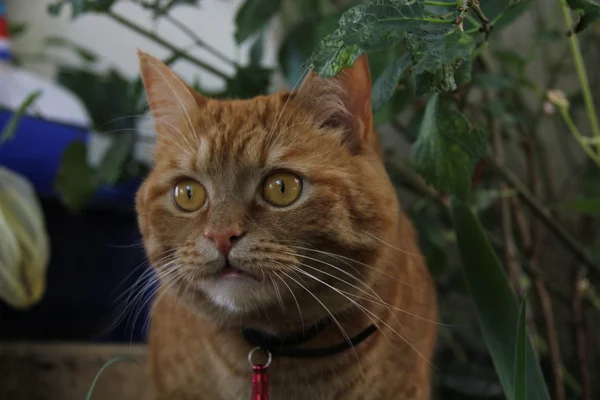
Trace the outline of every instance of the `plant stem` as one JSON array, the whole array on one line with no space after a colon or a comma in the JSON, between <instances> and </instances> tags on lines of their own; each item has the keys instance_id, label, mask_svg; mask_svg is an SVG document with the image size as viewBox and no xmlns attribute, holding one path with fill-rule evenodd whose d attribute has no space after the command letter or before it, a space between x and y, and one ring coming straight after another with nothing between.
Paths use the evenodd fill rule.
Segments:
<instances>
[{"instance_id":1,"label":"plant stem","mask_svg":"<svg viewBox=\"0 0 600 400\"><path fill-rule=\"evenodd\" d=\"M582 266L578 270L573 290L572 306L573 316L573 323L575 332L575 336L577 355L579 366L583 396L584 400L592 400L591 389L591 379L588 368L589 367L588 354L589 348L587 344L587 336L585 330L584 318L582 302L582 296L579 287L580 282L584 280L586 268Z\"/></svg>"},{"instance_id":2,"label":"plant stem","mask_svg":"<svg viewBox=\"0 0 600 400\"><path fill-rule=\"evenodd\" d=\"M217 69L196 58L191 56L175 46L151 32L145 29L131 21L110 10L105 13L115 21L125 26L141 35L146 37L154 41L160 45L170 50L177 55L217 76L224 79L228 79L229 76Z\"/></svg>"},{"instance_id":3,"label":"plant stem","mask_svg":"<svg viewBox=\"0 0 600 400\"><path fill-rule=\"evenodd\" d=\"M163 18L178 28L189 37L194 40L194 44L204 49L222 61L236 68L239 66L235 61L230 59L218 50L205 42L194 32L188 27L184 24L167 13Z\"/></svg>"},{"instance_id":4,"label":"plant stem","mask_svg":"<svg viewBox=\"0 0 600 400\"><path fill-rule=\"evenodd\" d=\"M592 160L600 167L600 156L596 154L587 142L574 123L570 116L568 109L565 107L559 107L559 111L561 115L569 130L581 147Z\"/></svg>"},{"instance_id":5,"label":"plant stem","mask_svg":"<svg viewBox=\"0 0 600 400\"><path fill-rule=\"evenodd\" d=\"M529 191L512 172L502 166L498 165L492 156L487 155L485 159L490 167L492 167L493 171L515 189L524 202L544 223L555 235L563 244L569 250L583 263L589 266L591 271L600 278L600 269L591 258L587 251L561 224L556 221L547 208L540 204Z\"/></svg>"},{"instance_id":6,"label":"plant stem","mask_svg":"<svg viewBox=\"0 0 600 400\"><path fill-rule=\"evenodd\" d=\"M582 90L588 117L594 136L600 137L600 127L593 98L591 94L589 82L586 71L583 59L576 34L572 33L569 37L569 42L579 82ZM570 29L572 24L570 10L565 0L560 0L561 6L565 20L568 29ZM600 150L599 148L598 154L600 154Z\"/></svg>"},{"instance_id":7,"label":"plant stem","mask_svg":"<svg viewBox=\"0 0 600 400\"><path fill-rule=\"evenodd\" d=\"M457 2L455 1L441 1L425 0L424 3L426 5L434 6L451 7L457 7Z\"/></svg>"}]
</instances>

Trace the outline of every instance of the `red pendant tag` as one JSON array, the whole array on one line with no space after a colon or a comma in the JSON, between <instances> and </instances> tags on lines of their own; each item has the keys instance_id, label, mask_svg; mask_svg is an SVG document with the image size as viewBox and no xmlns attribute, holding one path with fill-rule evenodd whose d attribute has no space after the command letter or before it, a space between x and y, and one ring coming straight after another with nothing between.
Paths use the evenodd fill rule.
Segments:
<instances>
[{"instance_id":1,"label":"red pendant tag","mask_svg":"<svg viewBox=\"0 0 600 400\"><path fill-rule=\"evenodd\" d=\"M267 370L271 362L272 357L270 352L268 350L264 350L259 347L256 347L250 351L248 356L248 360L253 370L251 382L251 400L269 400L268 375ZM254 364L252 361L252 356L256 350L262 350L266 352L268 356L268 360L266 364Z\"/></svg>"}]
</instances>

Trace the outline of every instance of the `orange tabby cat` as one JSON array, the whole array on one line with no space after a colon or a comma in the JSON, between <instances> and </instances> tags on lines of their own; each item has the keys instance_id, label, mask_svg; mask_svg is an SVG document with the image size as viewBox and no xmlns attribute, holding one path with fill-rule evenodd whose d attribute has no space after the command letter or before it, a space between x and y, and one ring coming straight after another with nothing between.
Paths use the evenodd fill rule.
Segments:
<instances>
[{"instance_id":1,"label":"orange tabby cat","mask_svg":"<svg viewBox=\"0 0 600 400\"><path fill-rule=\"evenodd\" d=\"M277 339L293 334L302 338L293 350L301 355L274 355L268 371L271 399L427 399L429 395L431 359L436 337L437 308L433 284L417 245L413 227L401 211L393 187L385 171L378 136L372 124L370 71L364 55L332 80L309 73L296 93L278 93L246 100L209 100L187 87L170 69L153 57L139 51L142 77L158 133L154 167L138 192L137 208L146 251L160 278L161 285L155 304L149 341L152 378L157 399L249 399L251 394L250 340L240 332L243 327ZM346 345L349 339L366 332L366 338L354 346ZM341 350L310 356L311 351L323 353L329 346L341 346ZM256 353L252 362L265 362ZM305 334L320 326L315 336Z\"/></svg>"}]
</instances>

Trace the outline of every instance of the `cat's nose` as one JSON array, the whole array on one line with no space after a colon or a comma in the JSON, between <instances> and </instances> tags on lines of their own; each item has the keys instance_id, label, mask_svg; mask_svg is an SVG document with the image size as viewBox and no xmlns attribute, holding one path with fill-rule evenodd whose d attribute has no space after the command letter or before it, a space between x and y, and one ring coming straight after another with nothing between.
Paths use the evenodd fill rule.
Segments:
<instances>
[{"instance_id":1,"label":"cat's nose","mask_svg":"<svg viewBox=\"0 0 600 400\"><path fill-rule=\"evenodd\" d=\"M235 243L244 233L241 229L224 229L222 230L207 230L205 233L205 237L213 241L216 248L225 256L227 256Z\"/></svg>"}]
</instances>

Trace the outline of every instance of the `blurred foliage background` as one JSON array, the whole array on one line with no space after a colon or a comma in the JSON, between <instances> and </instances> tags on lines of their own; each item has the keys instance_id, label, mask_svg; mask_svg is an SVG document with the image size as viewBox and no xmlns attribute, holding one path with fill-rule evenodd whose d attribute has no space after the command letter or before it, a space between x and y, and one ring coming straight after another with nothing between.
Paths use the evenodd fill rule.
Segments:
<instances>
[{"instance_id":1,"label":"blurred foliage background","mask_svg":"<svg viewBox=\"0 0 600 400\"><path fill-rule=\"evenodd\" d=\"M410 149L422 133L427 107L433 100L448 103L465 118L467 131L472 126L485 131L480 154L468 154L469 202L498 256L518 300L528 293L526 324L553 399L599 399L600 385L595 378L600 370L600 298L598 294L600 251L598 232L600 212L600 146L593 97L599 97L600 75L595 73L600 59L600 6L593 0L489 0L468 2L472 10L461 18L463 32L470 37L468 56L458 55L450 73L455 85L425 86L407 59L407 41L381 45L367 50L374 85L375 120L383 137L389 171L405 207L419 231L420 242L437 285L443 323L435 360L435 399L499 399L506 398L482 333L464 273L465 258L479 249L459 248L450 210L453 191L427 174ZM187 62L226 80L225 89L216 93L205 88L200 80L187 82L201 93L220 98L247 98L285 87L292 89L305 73L305 63L326 36L343 26L342 13L366 2L347 0L246 0L237 13L235 39L240 44L252 42L249 64L242 65L224 55L196 35L193 26L180 25L171 12L178 7L202 8L202 0L133 0L140 7L151 11L156 21L168 20L180 27L194 45L208 51L229 65L235 74L219 70L155 33L152 27L139 25L113 9L118 0L61 0L48 7L49 14L70 13L74 19L85 13L100 13L171 51L165 63ZM78 65L61 65L57 80L80 97L91 114L95 130L110 139L111 147L97 167L86 164L85 147L74 143L65 153L57 185L67 205L75 212L83 208L99 185L114 185L144 176L150 166L133 158L135 144L148 138L138 135L134 117L147 111L139 77L131 80L115 69L95 69L99 57L68 37L48 37L46 45L66 47L82 58ZM280 24L281 34L277 69L262 64L265 28L274 17ZM461 2L416 2L427 4L429 14L452 18ZM26 24L12 23L12 34L18 35L27 30ZM440 124L441 145L445 134L453 133ZM17 64L33 56L16 54ZM487 309L502 318L502 302L497 310ZM574 46L580 49L581 61L574 54ZM446 44L442 53L458 48ZM588 83L580 80L587 69Z\"/></svg>"}]
</instances>

